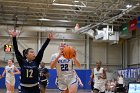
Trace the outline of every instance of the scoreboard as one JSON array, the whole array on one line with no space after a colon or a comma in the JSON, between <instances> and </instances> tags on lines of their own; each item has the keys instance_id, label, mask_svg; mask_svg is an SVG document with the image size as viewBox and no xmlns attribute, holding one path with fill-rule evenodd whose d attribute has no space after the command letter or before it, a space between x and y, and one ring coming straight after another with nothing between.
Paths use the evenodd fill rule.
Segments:
<instances>
[{"instance_id":1,"label":"scoreboard","mask_svg":"<svg viewBox=\"0 0 140 93\"><path fill-rule=\"evenodd\" d=\"M7 44L5 45L4 46L4 52L11 52L12 50L12 45Z\"/></svg>"}]
</instances>

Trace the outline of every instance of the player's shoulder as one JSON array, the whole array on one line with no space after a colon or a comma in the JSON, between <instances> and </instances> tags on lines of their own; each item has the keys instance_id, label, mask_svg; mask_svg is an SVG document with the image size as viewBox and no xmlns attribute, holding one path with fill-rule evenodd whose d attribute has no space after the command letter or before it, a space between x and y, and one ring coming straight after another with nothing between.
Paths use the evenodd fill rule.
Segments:
<instances>
[{"instance_id":1,"label":"player's shoulder","mask_svg":"<svg viewBox=\"0 0 140 93\"><path fill-rule=\"evenodd\" d=\"M52 57L58 56L59 54L60 53L56 53L52 54Z\"/></svg>"},{"instance_id":2,"label":"player's shoulder","mask_svg":"<svg viewBox=\"0 0 140 93\"><path fill-rule=\"evenodd\" d=\"M52 53L51 59L57 58L56 57L60 54L58 53L54 53L53 55Z\"/></svg>"}]
</instances>

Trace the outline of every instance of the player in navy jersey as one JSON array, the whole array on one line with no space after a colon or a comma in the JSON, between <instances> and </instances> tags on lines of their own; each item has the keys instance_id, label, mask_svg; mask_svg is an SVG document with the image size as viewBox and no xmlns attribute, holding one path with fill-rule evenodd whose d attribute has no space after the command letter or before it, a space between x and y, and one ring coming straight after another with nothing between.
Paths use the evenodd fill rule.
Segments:
<instances>
[{"instance_id":1,"label":"player in navy jersey","mask_svg":"<svg viewBox=\"0 0 140 93\"><path fill-rule=\"evenodd\" d=\"M37 55L35 55L35 53L33 49L31 48L29 48L25 50L24 49L23 56L21 54L19 50L18 51L18 47L16 37L16 32L12 30L13 31L8 32L10 33L11 36L12 34L13 40L13 44L16 57L20 67L21 67L21 78L20 83L21 89L21 93L40 93L39 87L38 85L39 79L38 81L39 74L39 70L38 72L39 65L43 57L44 51L47 46L52 38L54 36L51 34L49 34L47 39L43 45L42 46Z\"/></svg>"},{"instance_id":2,"label":"player in navy jersey","mask_svg":"<svg viewBox=\"0 0 140 93\"><path fill-rule=\"evenodd\" d=\"M48 81L49 76L49 72L47 68L45 68L45 63L41 62L39 70L39 74L40 72L39 76L40 90L41 93L46 93L46 86L47 86L49 82Z\"/></svg>"}]
</instances>

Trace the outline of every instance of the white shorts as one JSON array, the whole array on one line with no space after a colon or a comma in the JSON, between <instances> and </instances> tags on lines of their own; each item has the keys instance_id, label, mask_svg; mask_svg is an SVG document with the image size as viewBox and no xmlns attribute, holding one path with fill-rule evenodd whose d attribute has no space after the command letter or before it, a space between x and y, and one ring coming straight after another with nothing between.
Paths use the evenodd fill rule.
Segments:
<instances>
[{"instance_id":1,"label":"white shorts","mask_svg":"<svg viewBox=\"0 0 140 93\"><path fill-rule=\"evenodd\" d=\"M77 76L71 76L73 77L69 76L66 76L62 78L61 76L61 78L59 77L56 78L56 84L61 92L62 91L63 91L67 89L67 88L71 88L69 87L74 84L75 85L78 87L78 81Z\"/></svg>"},{"instance_id":2,"label":"white shorts","mask_svg":"<svg viewBox=\"0 0 140 93\"><path fill-rule=\"evenodd\" d=\"M15 77L6 77L6 83L7 83L13 86L15 85Z\"/></svg>"},{"instance_id":3,"label":"white shorts","mask_svg":"<svg viewBox=\"0 0 140 93\"><path fill-rule=\"evenodd\" d=\"M105 84L103 83L94 83L94 89L96 89L100 91L101 92L105 92Z\"/></svg>"}]
</instances>

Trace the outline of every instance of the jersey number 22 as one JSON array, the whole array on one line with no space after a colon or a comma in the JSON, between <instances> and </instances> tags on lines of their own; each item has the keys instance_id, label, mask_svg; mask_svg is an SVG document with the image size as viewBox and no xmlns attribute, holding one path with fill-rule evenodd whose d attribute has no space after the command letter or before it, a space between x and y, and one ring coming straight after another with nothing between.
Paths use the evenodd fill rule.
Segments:
<instances>
[{"instance_id":1,"label":"jersey number 22","mask_svg":"<svg viewBox=\"0 0 140 93\"><path fill-rule=\"evenodd\" d=\"M68 64L61 64L61 71L68 71Z\"/></svg>"}]
</instances>

